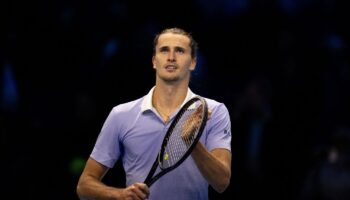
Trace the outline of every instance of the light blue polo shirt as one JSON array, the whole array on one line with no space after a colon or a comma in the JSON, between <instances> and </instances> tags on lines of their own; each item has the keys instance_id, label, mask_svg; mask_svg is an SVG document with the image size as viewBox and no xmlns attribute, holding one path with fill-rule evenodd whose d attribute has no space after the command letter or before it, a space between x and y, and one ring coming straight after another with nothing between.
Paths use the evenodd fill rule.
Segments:
<instances>
[{"instance_id":1,"label":"light blue polo shirt","mask_svg":"<svg viewBox=\"0 0 350 200\"><path fill-rule=\"evenodd\" d=\"M130 185L136 182L144 182L145 179L156 158L165 134L177 112L173 113L169 121L166 125L152 104L153 87L148 94L143 97L136 100L115 106L110 112L103 125L92 152L90 156L98 162L110 168L114 166L118 159L122 159L123 166L126 174L126 186ZM152 200L208 200L208 183L201 174L190 155L180 166L166 174L159 179L150 187L151 193L149 199ZM231 151L231 124L228 110L224 104L211 99L205 98L212 113L199 141L210 151L216 148L224 148ZM183 104L195 95L189 88Z\"/></svg>"}]
</instances>

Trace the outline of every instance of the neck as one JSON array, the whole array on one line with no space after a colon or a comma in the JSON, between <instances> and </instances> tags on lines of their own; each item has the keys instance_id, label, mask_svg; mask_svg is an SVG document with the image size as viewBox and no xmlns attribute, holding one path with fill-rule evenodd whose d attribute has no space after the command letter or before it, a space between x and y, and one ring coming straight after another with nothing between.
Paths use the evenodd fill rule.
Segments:
<instances>
[{"instance_id":1,"label":"neck","mask_svg":"<svg viewBox=\"0 0 350 200\"><path fill-rule=\"evenodd\" d=\"M171 109L175 109L179 107L185 99L187 94L188 88L177 88L169 86L165 87L163 86L156 85L153 94L152 98L152 102L154 106L159 106L165 108Z\"/></svg>"},{"instance_id":2,"label":"neck","mask_svg":"<svg viewBox=\"0 0 350 200\"><path fill-rule=\"evenodd\" d=\"M169 86L162 86L156 85L153 94L152 99L152 103L155 108L161 116L166 123L169 120L171 115L179 108L185 99L187 94L188 88L188 87L184 88L184 87L181 88Z\"/></svg>"}]
</instances>

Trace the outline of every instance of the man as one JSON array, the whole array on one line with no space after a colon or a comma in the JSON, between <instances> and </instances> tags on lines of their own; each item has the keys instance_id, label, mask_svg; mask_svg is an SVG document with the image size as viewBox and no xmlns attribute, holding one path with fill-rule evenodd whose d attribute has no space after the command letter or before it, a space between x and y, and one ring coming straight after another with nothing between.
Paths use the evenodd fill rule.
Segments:
<instances>
[{"instance_id":1,"label":"man","mask_svg":"<svg viewBox=\"0 0 350 200\"><path fill-rule=\"evenodd\" d=\"M153 67L156 73L156 83L147 95L139 99L113 107L102 128L93 150L80 177L77 187L77 193L80 199L114 199L118 200L127 199L135 200L144 199L156 200L161 199L191 200L198 199L208 200L208 189L209 185L218 192L222 192L229 186L231 174L231 124L228 111L224 104L211 99L206 98L210 113L210 117L199 142L189 157L178 167L160 178L150 187L143 183L156 157L165 134L178 110L186 102L195 95L189 88L190 75L196 66L196 60L197 44L192 35L179 28L170 28L162 31L154 38L154 53L152 59ZM112 168L118 159L122 159L126 177L126 188L117 188L106 185L102 181L103 176L107 173L108 169Z\"/></svg>"}]
</instances>

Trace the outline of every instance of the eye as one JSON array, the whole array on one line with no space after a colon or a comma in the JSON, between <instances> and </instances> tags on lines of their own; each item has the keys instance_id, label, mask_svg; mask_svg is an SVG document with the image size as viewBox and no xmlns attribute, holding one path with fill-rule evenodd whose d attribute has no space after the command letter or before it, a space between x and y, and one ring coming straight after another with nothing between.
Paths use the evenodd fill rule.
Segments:
<instances>
[{"instance_id":1,"label":"eye","mask_svg":"<svg viewBox=\"0 0 350 200\"><path fill-rule=\"evenodd\" d=\"M186 51L182 48L177 48L174 50L178 53L182 54Z\"/></svg>"},{"instance_id":2,"label":"eye","mask_svg":"<svg viewBox=\"0 0 350 200\"><path fill-rule=\"evenodd\" d=\"M159 49L159 52L164 53L168 52L170 50L166 47L163 47Z\"/></svg>"}]
</instances>

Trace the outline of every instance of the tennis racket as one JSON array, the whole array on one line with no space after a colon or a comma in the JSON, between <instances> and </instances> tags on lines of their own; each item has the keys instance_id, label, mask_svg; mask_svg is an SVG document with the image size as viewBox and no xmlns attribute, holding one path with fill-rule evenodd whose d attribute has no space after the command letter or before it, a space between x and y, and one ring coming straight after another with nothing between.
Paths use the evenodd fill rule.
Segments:
<instances>
[{"instance_id":1,"label":"tennis racket","mask_svg":"<svg viewBox=\"0 0 350 200\"><path fill-rule=\"evenodd\" d=\"M164 137L160 150L155 161L144 182L149 187L157 180L164 175L177 167L188 157L197 143L206 125L207 120L208 116L208 109L207 104L204 98L199 96L195 96L183 105L175 117ZM156 175L157 168L159 169Z\"/></svg>"}]
</instances>

